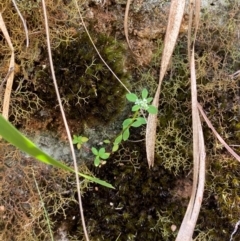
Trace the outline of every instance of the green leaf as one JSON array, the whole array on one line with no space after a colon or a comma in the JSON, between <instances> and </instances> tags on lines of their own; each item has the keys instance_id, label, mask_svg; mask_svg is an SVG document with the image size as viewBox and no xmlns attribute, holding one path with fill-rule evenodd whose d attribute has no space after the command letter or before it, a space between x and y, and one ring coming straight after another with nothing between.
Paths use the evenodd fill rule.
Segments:
<instances>
[{"instance_id":1,"label":"green leaf","mask_svg":"<svg viewBox=\"0 0 240 241\"><path fill-rule=\"evenodd\" d=\"M142 91L142 99L146 99L148 95L148 92L146 88L145 87Z\"/></svg>"},{"instance_id":2,"label":"green leaf","mask_svg":"<svg viewBox=\"0 0 240 241\"><path fill-rule=\"evenodd\" d=\"M81 142L84 143L88 141L89 139L86 137L81 137Z\"/></svg>"},{"instance_id":3,"label":"green leaf","mask_svg":"<svg viewBox=\"0 0 240 241\"><path fill-rule=\"evenodd\" d=\"M134 123L133 122L131 126L134 127L139 127L144 124L146 124L146 120L142 117L138 117L136 121Z\"/></svg>"},{"instance_id":4,"label":"green leaf","mask_svg":"<svg viewBox=\"0 0 240 241\"><path fill-rule=\"evenodd\" d=\"M158 110L155 106L151 105L150 104L148 110L147 108L148 113L153 114L157 114Z\"/></svg>"},{"instance_id":5,"label":"green leaf","mask_svg":"<svg viewBox=\"0 0 240 241\"><path fill-rule=\"evenodd\" d=\"M104 153L100 155L100 158L103 159L108 159L110 155L110 153Z\"/></svg>"},{"instance_id":6,"label":"green leaf","mask_svg":"<svg viewBox=\"0 0 240 241\"><path fill-rule=\"evenodd\" d=\"M100 160L99 156L96 156L95 160L94 158L94 164L96 167L99 166L100 162Z\"/></svg>"},{"instance_id":7,"label":"green leaf","mask_svg":"<svg viewBox=\"0 0 240 241\"><path fill-rule=\"evenodd\" d=\"M118 144L114 144L112 150L112 152L116 152L119 148L119 145Z\"/></svg>"},{"instance_id":8,"label":"green leaf","mask_svg":"<svg viewBox=\"0 0 240 241\"><path fill-rule=\"evenodd\" d=\"M79 141L77 136L75 135L73 135L73 141L72 139L73 143L73 144L77 144Z\"/></svg>"},{"instance_id":9,"label":"green leaf","mask_svg":"<svg viewBox=\"0 0 240 241\"><path fill-rule=\"evenodd\" d=\"M123 134L123 139L124 141L128 140L130 134L129 129L126 129Z\"/></svg>"},{"instance_id":10,"label":"green leaf","mask_svg":"<svg viewBox=\"0 0 240 241\"><path fill-rule=\"evenodd\" d=\"M87 137L79 136L74 135L73 138L73 144L82 144L88 141L89 139ZM78 149L80 149L79 147Z\"/></svg>"},{"instance_id":11,"label":"green leaf","mask_svg":"<svg viewBox=\"0 0 240 241\"><path fill-rule=\"evenodd\" d=\"M110 188L115 189L113 186L105 181L102 180L95 177L93 177L83 174L79 173L79 175L91 181L106 187Z\"/></svg>"},{"instance_id":12,"label":"green leaf","mask_svg":"<svg viewBox=\"0 0 240 241\"><path fill-rule=\"evenodd\" d=\"M132 108L133 113L134 112L138 111L141 107L138 105L134 105Z\"/></svg>"},{"instance_id":13,"label":"green leaf","mask_svg":"<svg viewBox=\"0 0 240 241\"><path fill-rule=\"evenodd\" d=\"M117 144L121 143L122 139L122 134L120 135L115 139L114 144L114 145Z\"/></svg>"},{"instance_id":14,"label":"green leaf","mask_svg":"<svg viewBox=\"0 0 240 241\"><path fill-rule=\"evenodd\" d=\"M136 94L132 93L130 93L126 94L126 96L127 100L131 102L135 102L138 98Z\"/></svg>"},{"instance_id":15,"label":"green leaf","mask_svg":"<svg viewBox=\"0 0 240 241\"><path fill-rule=\"evenodd\" d=\"M150 103L153 99L154 98L151 97L147 98L147 103Z\"/></svg>"},{"instance_id":16,"label":"green leaf","mask_svg":"<svg viewBox=\"0 0 240 241\"><path fill-rule=\"evenodd\" d=\"M110 142L110 140L105 140L103 141L105 144L109 144Z\"/></svg>"},{"instance_id":17,"label":"green leaf","mask_svg":"<svg viewBox=\"0 0 240 241\"><path fill-rule=\"evenodd\" d=\"M137 120L138 121L139 121L143 124L147 124L147 123L146 119L142 117L138 117Z\"/></svg>"},{"instance_id":18,"label":"green leaf","mask_svg":"<svg viewBox=\"0 0 240 241\"><path fill-rule=\"evenodd\" d=\"M127 120L126 118L122 124L124 130L126 128L129 127L133 120L132 118L128 118Z\"/></svg>"},{"instance_id":19,"label":"green leaf","mask_svg":"<svg viewBox=\"0 0 240 241\"><path fill-rule=\"evenodd\" d=\"M0 135L7 141L24 152L25 152L31 156L44 163L70 172L75 173L75 170L62 163L61 162L54 159L40 149L32 142L20 132L9 122L1 115L0 116ZM109 188L114 188L112 185L108 183L97 178L93 177L81 173L77 173L81 176L89 180Z\"/></svg>"},{"instance_id":20,"label":"green leaf","mask_svg":"<svg viewBox=\"0 0 240 241\"><path fill-rule=\"evenodd\" d=\"M143 124L141 122L137 121L134 122L134 124L133 122L131 126L134 127L139 127Z\"/></svg>"},{"instance_id":21,"label":"green leaf","mask_svg":"<svg viewBox=\"0 0 240 241\"><path fill-rule=\"evenodd\" d=\"M98 150L94 147L91 148L93 154L96 156L100 155L99 154Z\"/></svg>"},{"instance_id":22,"label":"green leaf","mask_svg":"<svg viewBox=\"0 0 240 241\"><path fill-rule=\"evenodd\" d=\"M105 153L105 148L101 147L103 148L100 148L99 152L98 150L98 155L100 156Z\"/></svg>"},{"instance_id":23,"label":"green leaf","mask_svg":"<svg viewBox=\"0 0 240 241\"><path fill-rule=\"evenodd\" d=\"M81 144L79 142L77 145L78 150L79 149L81 148Z\"/></svg>"}]
</instances>

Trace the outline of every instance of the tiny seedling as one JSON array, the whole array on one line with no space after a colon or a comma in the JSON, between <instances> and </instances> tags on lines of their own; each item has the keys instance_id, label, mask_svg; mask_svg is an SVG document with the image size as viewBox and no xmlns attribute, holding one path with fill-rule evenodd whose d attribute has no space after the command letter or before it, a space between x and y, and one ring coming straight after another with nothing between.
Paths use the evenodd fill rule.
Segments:
<instances>
[{"instance_id":1,"label":"tiny seedling","mask_svg":"<svg viewBox=\"0 0 240 241\"><path fill-rule=\"evenodd\" d=\"M152 97L148 97L148 93L147 89L143 88L142 93L141 92L142 98L138 98L136 94L132 93L128 93L126 96L127 100L134 103L135 105L131 108L134 113L134 114L132 118L125 119L122 125L122 130L113 143L112 153L118 150L119 148L119 144L123 141L125 141L129 139L130 133L130 127L139 127L145 124L146 124L146 119L145 117L141 117L140 114L143 114L143 111L147 111L150 114L157 114L157 109L154 105L149 105L153 98Z\"/></svg>"},{"instance_id":2,"label":"tiny seedling","mask_svg":"<svg viewBox=\"0 0 240 241\"><path fill-rule=\"evenodd\" d=\"M122 131L117 136L113 142L109 140L104 140L103 143L108 145L112 143L112 153L116 152L119 148L119 144L120 145L122 141L125 141L129 139L130 133L130 127L134 127L136 128L141 126L147 123L146 119L144 115L144 112L148 112L150 114L157 114L157 110L158 111L156 107L150 104L150 103L153 99L152 97L148 97L148 93L147 89L144 88L141 94L141 98L138 98L137 94L131 93L126 94L126 97L129 102L133 102L134 106L132 107L132 111L134 112L133 116L130 118L125 119L122 124ZM103 147L98 150L94 147L92 147L92 153L93 153L95 157L94 161L94 165L97 166L105 164L107 162L103 160L105 160L109 158L111 153L106 152L104 147L103 149ZM80 136L76 136L74 135L73 143L78 145L77 146L79 150L84 142L88 141L88 138Z\"/></svg>"},{"instance_id":3,"label":"tiny seedling","mask_svg":"<svg viewBox=\"0 0 240 241\"><path fill-rule=\"evenodd\" d=\"M79 149L83 146L81 145L85 143L89 140L88 138L83 136L79 136L73 135L73 144L77 144L77 148Z\"/></svg>"},{"instance_id":4,"label":"tiny seedling","mask_svg":"<svg viewBox=\"0 0 240 241\"><path fill-rule=\"evenodd\" d=\"M103 147L98 150L94 147L92 147L92 150L91 148L93 154L95 155L94 164L95 166L99 166L100 164L104 164L104 161L102 160L108 159L110 155L110 153L107 153Z\"/></svg>"}]
</instances>

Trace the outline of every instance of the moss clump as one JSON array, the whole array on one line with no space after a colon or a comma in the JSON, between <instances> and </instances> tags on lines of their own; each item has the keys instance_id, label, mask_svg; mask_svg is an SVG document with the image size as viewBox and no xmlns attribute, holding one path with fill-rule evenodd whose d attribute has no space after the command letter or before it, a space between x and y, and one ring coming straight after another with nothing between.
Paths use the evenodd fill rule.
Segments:
<instances>
[{"instance_id":1,"label":"moss clump","mask_svg":"<svg viewBox=\"0 0 240 241\"><path fill-rule=\"evenodd\" d=\"M56 76L58 83L60 94L62 98L67 116L70 118L78 119L79 121L87 123L88 126L95 125L98 123L106 124L112 120L115 116L121 112L125 102L125 90L99 58L86 33L82 33L77 36L76 40L69 42L62 42L53 52L53 61L56 68ZM109 36L100 33L91 35L97 47L102 56L111 68L122 81L126 84L129 77L124 68L125 53L125 49L122 43ZM38 88L36 93L48 103L48 107L56 107L56 100L49 67L38 73L37 84Z\"/></svg>"},{"instance_id":2,"label":"moss clump","mask_svg":"<svg viewBox=\"0 0 240 241\"><path fill-rule=\"evenodd\" d=\"M173 217L173 212L178 217L184 214L184 210L181 206L179 200L173 199L173 194L170 190L175 187L176 178L157 161L155 167L150 171L145 158L144 143L136 145L128 143L112 157L105 166L101 167L97 175L103 179L108 181L113 184L116 190L108 190L101 188L98 189L94 187L92 192L86 193L83 200L88 228L92 231L90 232L91 240L116 240L119 235L118 241L135 240L172 240L176 236L176 232L170 230L172 224L180 225L180 221L176 223Z\"/></svg>"},{"instance_id":3,"label":"moss clump","mask_svg":"<svg viewBox=\"0 0 240 241\"><path fill-rule=\"evenodd\" d=\"M171 66L171 73L167 75L163 83L160 98L158 117L158 122L155 151L157 160L168 170L176 176L180 175L184 172L188 172L191 168L192 149L191 136L191 105L190 86L188 80L189 72L186 53L186 40L183 38L180 44L177 45L173 56ZM141 79L143 83L148 81L148 85L152 88L155 84L156 86L155 79L157 79L158 74L155 69L160 61L161 51L161 47L159 40L157 44L158 51L158 55L153 56L152 65L151 69L141 75Z\"/></svg>"},{"instance_id":4,"label":"moss clump","mask_svg":"<svg viewBox=\"0 0 240 241\"><path fill-rule=\"evenodd\" d=\"M240 211L239 212L240 198L239 183L240 177L239 164L235 160L228 156L223 154L218 154L211 159L208 167L206 189L204 197L203 206L199 219L197 228L200 230L204 230L206 235L208 230L212 231L209 234L213 240L228 240L230 236L231 232L233 232L235 224L239 221ZM232 240L239 240L239 233L237 233ZM197 231L196 233L199 235L203 235L202 232ZM219 231L221 231L221 236L219 236Z\"/></svg>"},{"instance_id":5,"label":"moss clump","mask_svg":"<svg viewBox=\"0 0 240 241\"><path fill-rule=\"evenodd\" d=\"M233 79L229 76L239 70L239 44L236 37L237 31L237 17L239 13L238 3L234 1L227 9L221 7L211 12L206 13L203 17L196 44L196 59L198 90L198 99L213 125L228 144L235 145L235 150L239 151L239 130L240 117L239 113L239 80ZM189 71L189 67L187 63L186 38L182 36L173 55L170 68L163 82L160 100L158 119L158 126L156 142L156 157L158 163L160 163L173 174L180 178L185 172L185 176L192 172L192 148L191 113ZM204 129L205 143L207 151L207 175L206 190L194 238L196 240L228 240L235 224L239 219L239 163L231 158L229 153L218 142L207 126L203 124ZM148 86L156 86L154 79L159 78L155 70L151 68L147 75L151 72L156 78L148 78ZM156 61L160 63L156 55L152 66L155 66ZM222 16L222 22L215 18L220 15ZM141 85L146 84L145 74ZM234 241L239 239L239 234L236 234ZM168 209L164 217L169 215L170 209ZM177 214L173 212L173 216ZM174 220L181 221L175 218Z\"/></svg>"},{"instance_id":6,"label":"moss clump","mask_svg":"<svg viewBox=\"0 0 240 241\"><path fill-rule=\"evenodd\" d=\"M41 1L17 1L16 3L28 27L29 47L26 47L26 35L23 26L23 24L11 0L2 0L0 4L0 9L5 24L10 36L14 48L15 56L15 74L13 90L11 96L9 117L14 124L23 124L23 121L28 120L34 113L39 111L41 103L41 101L34 91L32 86L34 81L36 67L39 63L42 54L42 50L46 48L46 43L45 28L43 22L44 17L43 14ZM72 41L77 30L72 26L78 26L77 11L74 1L57 1L47 0L45 1L48 13L48 23L51 30L50 38L53 49L63 41ZM2 80L7 76L11 52L8 43L2 33L0 33L0 85ZM76 0L81 9L84 3L80 0ZM3 99L1 95L0 102L0 111L2 111Z\"/></svg>"}]
</instances>

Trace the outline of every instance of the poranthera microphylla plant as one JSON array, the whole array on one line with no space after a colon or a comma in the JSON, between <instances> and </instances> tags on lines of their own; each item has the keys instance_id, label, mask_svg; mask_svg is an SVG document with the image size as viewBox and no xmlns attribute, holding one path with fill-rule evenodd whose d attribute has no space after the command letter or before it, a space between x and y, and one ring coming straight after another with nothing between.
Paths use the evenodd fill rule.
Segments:
<instances>
[{"instance_id":1,"label":"poranthera microphylla plant","mask_svg":"<svg viewBox=\"0 0 240 241\"><path fill-rule=\"evenodd\" d=\"M147 89L143 88L140 99L136 94L132 93L125 94L128 101L134 103L132 110L134 113L132 117L130 118L125 119L122 124L122 130L118 136L113 140L115 141L106 140L102 141L106 144L111 144L112 146L111 153L107 152L103 146L99 150L94 147L90 148L95 157L94 161L94 165L97 166L105 164L107 162L103 160L105 160L109 158L111 154L117 151L122 141L125 141L129 139L130 133L130 127L139 127L147 123L144 114L144 112L148 112L150 114L157 114L157 109L154 105L149 105L153 98L152 97L148 97L148 93ZM73 144L77 144L77 148L80 149L82 145L83 144L88 141L87 137L73 135Z\"/></svg>"}]
</instances>

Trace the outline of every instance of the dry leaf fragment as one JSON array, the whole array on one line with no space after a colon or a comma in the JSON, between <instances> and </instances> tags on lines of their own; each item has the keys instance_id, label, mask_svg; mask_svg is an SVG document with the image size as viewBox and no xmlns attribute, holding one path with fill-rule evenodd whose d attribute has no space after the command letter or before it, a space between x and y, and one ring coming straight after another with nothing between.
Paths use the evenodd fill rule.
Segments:
<instances>
[{"instance_id":1,"label":"dry leaf fragment","mask_svg":"<svg viewBox=\"0 0 240 241\"><path fill-rule=\"evenodd\" d=\"M181 23L183 18L185 5L185 0L172 0L171 3L166 34L164 42L164 46L161 64L160 71L159 84L152 104L158 108L159 104L159 98L161 89L161 85L164 77L172 55L178 36L180 29ZM157 119L157 115L150 114L148 118L147 126L146 131L146 150L149 167L152 167L154 164L155 144L156 134Z\"/></svg>"},{"instance_id":2,"label":"dry leaf fragment","mask_svg":"<svg viewBox=\"0 0 240 241\"><path fill-rule=\"evenodd\" d=\"M190 50L191 26L189 26L188 43L188 54L190 63L191 81L192 110L193 141L193 157L194 163L193 180L193 184L191 197L189 202L188 207L183 220L177 236L176 241L192 241L192 238L200 210L203 197L205 178L205 152L204 139L203 134L202 127L199 115L197 97L197 89L195 67L194 50L194 46L198 24L199 18L199 13L196 13L195 24L195 30L194 34L192 51ZM192 23L193 13L195 6L195 11L200 11L200 1L196 0L196 2L196 4L194 0L191 1L190 23Z\"/></svg>"},{"instance_id":3,"label":"dry leaf fragment","mask_svg":"<svg viewBox=\"0 0 240 241\"><path fill-rule=\"evenodd\" d=\"M203 132L198 110L197 105L197 92L196 79L195 68L194 51L193 47L191 55L191 85L192 107L192 115L193 137L193 158L194 162L193 183L192 192L188 207L183 220L177 236L176 241L192 241L192 237L198 217L200 210L203 197L205 178L205 150Z\"/></svg>"}]
</instances>

